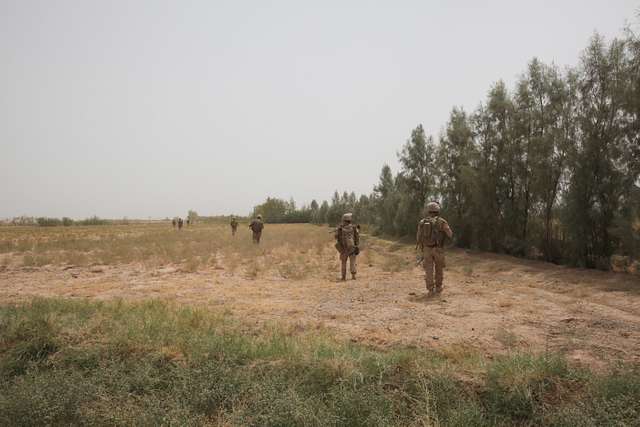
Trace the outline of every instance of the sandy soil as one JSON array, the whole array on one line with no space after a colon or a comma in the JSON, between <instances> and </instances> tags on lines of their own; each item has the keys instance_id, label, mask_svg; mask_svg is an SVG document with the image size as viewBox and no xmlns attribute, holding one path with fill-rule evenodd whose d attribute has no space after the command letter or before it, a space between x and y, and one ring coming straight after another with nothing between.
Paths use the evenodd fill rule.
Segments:
<instances>
[{"instance_id":1,"label":"sandy soil","mask_svg":"<svg viewBox=\"0 0 640 427\"><path fill-rule=\"evenodd\" d=\"M296 329L327 328L348 339L378 346L400 344L439 348L453 354L471 349L482 351L489 356L515 349L538 351L561 351L569 358L597 369L617 360L640 363L640 277L631 275L565 268L541 262L521 260L506 256L448 250L444 294L439 298L426 298L422 270L418 267L410 267L398 272L386 272L370 258L361 257L358 280L341 282L336 279L314 278L291 280L265 275L252 279L238 271L231 273L220 267L189 274L171 266L149 270L137 265L79 267L44 266L39 268L15 267L0 270L0 301L7 303L23 301L34 296L52 296L99 299L125 298L133 300L163 298L191 304L205 304L251 323L286 322ZM413 261L411 248L392 248L394 256ZM336 258L327 250L323 256L328 268L336 265Z\"/></svg>"}]
</instances>

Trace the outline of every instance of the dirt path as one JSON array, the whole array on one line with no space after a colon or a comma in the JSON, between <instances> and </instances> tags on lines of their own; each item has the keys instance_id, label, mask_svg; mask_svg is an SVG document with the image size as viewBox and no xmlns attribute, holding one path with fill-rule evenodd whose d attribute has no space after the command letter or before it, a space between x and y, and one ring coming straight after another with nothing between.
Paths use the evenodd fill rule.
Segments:
<instances>
[{"instance_id":1,"label":"dirt path","mask_svg":"<svg viewBox=\"0 0 640 427\"><path fill-rule=\"evenodd\" d=\"M185 273L169 266L149 271L135 265L76 268L47 266L39 268L12 268L0 272L0 301L17 302L36 296L54 296L101 299L122 298L129 299L166 298L186 303L214 306L249 322L285 321L297 328L328 328L349 339L381 346L399 343L440 348L453 354L471 347L489 355L520 348L536 351L561 351L570 358L596 368L617 359L640 364L640 279L636 276L560 267L540 262L520 260L505 256L450 250L448 256L448 268L445 274L445 292L441 298L426 299L424 295L423 272L416 266L396 272L383 272L383 263L377 261L390 254L411 263L411 249L406 247L388 249L379 240L376 258L362 258L358 280L344 283L326 277L291 280L265 275L253 280L236 271L235 275L220 267L194 273ZM321 256L329 269L336 266L336 259L329 250Z\"/></svg>"}]
</instances>

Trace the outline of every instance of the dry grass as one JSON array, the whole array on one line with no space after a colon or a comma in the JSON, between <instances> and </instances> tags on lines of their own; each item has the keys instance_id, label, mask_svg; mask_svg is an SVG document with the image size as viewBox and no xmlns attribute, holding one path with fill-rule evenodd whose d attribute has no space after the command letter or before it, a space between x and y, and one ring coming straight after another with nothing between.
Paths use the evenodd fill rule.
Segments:
<instances>
[{"instance_id":1,"label":"dry grass","mask_svg":"<svg viewBox=\"0 0 640 427\"><path fill-rule=\"evenodd\" d=\"M63 228L13 227L0 228L0 264L7 265L14 263L29 267L39 267L47 265L66 265L85 266L97 264L104 265L117 265L139 263L150 269L170 265L175 266L182 272L196 272L211 268L228 270L231 274L239 271L246 277L256 279L266 274L274 274L286 279L299 280L326 269L322 260L332 248L333 236L326 227L310 227L306 225L267 225L260 245L254 245L247 227L241 225L236 236L232 236L229 227L223 224L199 224L179 231L164 223Z\"/></svg>"},{"instance_id":2,"label":"dry grass","mask_svg":"<svg viewBox=\"0 0 640 427\"><path fill-rule=\"evenodd\" d=\"M519 341L519 337L514 333L510 330L503 328L499 328L495 334L495 339L499 342L506 348L511 349L517 346Z\"/></svg>"}]
</instances>

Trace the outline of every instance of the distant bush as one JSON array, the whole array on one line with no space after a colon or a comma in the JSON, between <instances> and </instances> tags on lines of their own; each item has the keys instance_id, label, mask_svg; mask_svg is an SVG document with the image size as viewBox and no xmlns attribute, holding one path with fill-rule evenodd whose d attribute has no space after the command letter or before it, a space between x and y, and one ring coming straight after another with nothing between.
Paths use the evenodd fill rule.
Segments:
<instances>
[{"instance_id":1,"label":"distant bush","mask_svg":"<svg viewBox=\"0 0 640 427\"><path fill-rule=\"evenodd\" d=\"M38 217L36 220L38 226L44 226L48 227L53 226L59 226L63 224L62 220L58 219L59 218Z\"/></svg>"},{"instance_id":2,"label":"distant bush","mask_svg":"<svg viewBox=\"0 0 640 427\"><path fill-rule=\"evenodd\" d=\"M37 223L34 217L28 217L23 215L23 216L13 218L10 223L13 225L24 226L30 226L38 224Z\"/></svg>"},{"instance_id":3,"label":"distant bush","mask_svg":"<svg viewBox=\"0 0 640 427\"><path fill-rule=\"evenodd\" d=\"M68 217L59 218L41 217L36 218L33 222L28 221L22 216L18 222L14 219L13 223L17 225L32 225L36 224L43 227L64 226L80 225L81 226L104 225L110 224L110 220L102 219L96 216L91 217L83 220L74 220Z\"/></svg>"},{"instance_id":4,"label":"distant bush","mask_svg":"<svg viewBox=\"0 0 640 427\"><path fill-rule=\"evenodd\" d=\"M100 219L100 218L96 216L92 216L92 217L82 220L75 221L76 226L77 225L85 226L100 225L108 225L109 221L104 219Z\"/></svg>"}]
</instances>

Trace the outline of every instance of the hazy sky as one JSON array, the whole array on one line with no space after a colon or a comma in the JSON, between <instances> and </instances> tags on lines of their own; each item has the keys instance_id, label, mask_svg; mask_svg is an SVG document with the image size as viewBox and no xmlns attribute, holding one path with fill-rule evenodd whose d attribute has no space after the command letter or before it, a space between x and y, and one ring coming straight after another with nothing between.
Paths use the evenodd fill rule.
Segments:
<instances>
[{"instance_id":1,"label":"hazy sky","mask_svg":"<svg viewBox=\"0 0 640 427\"><path fill-rule=\"evenodd\" d=\"M139 218L184 215L189 208L205 214L245 213L268 196L292 198L301 203L330 198L334 189L370 193L385 162L396 168L396 154L417 124L422 123L428 133L438 135L454 104L473 111L494 81L504 79L510 88L533 56L562 66L575 65L595 30L608 38L620 35L626 21L634 21L639 0L493 1L274 1L0 0L0 218L20 215L122 218Z\"/></svg>"}]
</instances>

